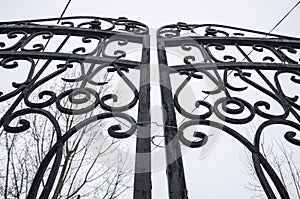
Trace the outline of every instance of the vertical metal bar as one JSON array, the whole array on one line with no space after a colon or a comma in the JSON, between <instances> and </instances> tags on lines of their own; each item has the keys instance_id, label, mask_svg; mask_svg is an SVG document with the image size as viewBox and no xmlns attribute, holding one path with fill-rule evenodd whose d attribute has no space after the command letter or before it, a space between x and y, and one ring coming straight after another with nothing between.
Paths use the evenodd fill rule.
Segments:
<instances>
[{"instance_id":1,"label":"vertical metal bar","mask_svg":"<svg viewBox=\"0 0 300 199\"><path fill-rule=\"evenodd\" d=\"M160 84L162 104L163 109L164 127L165 149L166 155L166 159L167 167L166 172L168 180L168 190L170 199L188 199L187 192L183 165L182 158L181 149L177 134L178 134L177 126L176 117L172 92L170 79L169 74L170 74L169 69L167 62L166 53L162 38L158 38L158 51L160 79Z\"/></svg>"},{"instance_id":2,"label":"vertical metal bar","mask_svg":"<svg viewBox=\"0 0 300 199\"><path fill-rule=\"evenodd\" d=\"M139 97L138 120L137 135L135 168L134 187L134 199L151 199L151 191L152 187L151 182L151 130L150 101L150 46L150 39L149 34L143 38L142 62L140 74L140 84Z\"/></svg>"}]
</instances>

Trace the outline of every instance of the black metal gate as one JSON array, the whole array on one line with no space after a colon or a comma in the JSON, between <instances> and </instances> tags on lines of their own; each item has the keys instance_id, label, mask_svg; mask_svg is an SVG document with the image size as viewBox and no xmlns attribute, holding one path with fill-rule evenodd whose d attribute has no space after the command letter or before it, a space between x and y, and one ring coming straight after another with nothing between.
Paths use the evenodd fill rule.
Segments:
<instances>
[{"instance_id":1,"label":"black metal gate","mask_svg":"<svg viewBox=\"0 0 300 199\"><path fill-rule=\"evenodd\" d=\"M111 118L117 118L121 125L112 125L106 130L111 137L121 139L136 135L135 167L133 197L137 199L151 198L151 157L150 80L150 44L148 27L142 23L124 18L117 19L93 17L64 17L59 25L53 24L58 18L0 23L0 34L5 36L7 43L0 41L0 63L3 69L15 69L27 63L28 69L23 82L9 81L13 88L7 92L1 92L0 102L8 107L1 115L1 126L8 133L16 134L25 133L35 127L24 117L33 113L47 118L54 128L55 139L41 162L26 194L27 198L49 198L54 191L53 186L58 178L63 157L63 147L79 130L96 121ZM159 61L161 95L164 121L164 136L169 199L189 198L183 165L181 144L193 148L200 148L213 141L208 132L194 131L193 139L187 138L184 131L192 126L204 126L216 129L231 136L247 148L251 154L255 170L266 195L270 198L276 198L277 191L282 199L290 198L286 188L260 149L260 142L264 129L275 124L279 124L300 130L300 121L298 96L289 97L285 92L279 76L288 74L293 76L289 79L299 85L299 60L294 60L293 55L299 55L300 39L226 26L209 24L203 25L190 25L182 23L161 27L157 33L157 46ZM108 81L96 81L95 77L102 71L118 76L129 89L132 95L128 103L118 106L111 105L120 101L116 93L102 93L101 87L111 82ZM208 90L203 83L198 86L205 97L203 100L195 99L194 110L187 110L179 96L192 80L209 81ZM60 93L53 89L39 90L40 85L44 85L67 72L76 65L79 69L79 75L60 78L64 83L77 85ZM251 124L257 117L263 120L256 130L253 142L241 133L235 130L236 126ZM65 115L79 116L94 113L84 117L64 132L65 125L56 119L56 111ZM167 51L171 48L176 48L188 54L180 54L182 63L172 65ZM141 55L137 60L129 58L124 47L131 43L140 45L137 51ZM296 132L289 131L284 134L287 144L300 145L300 141L296 137ZM268 99L257 100L244 93L250 88L256 92L265 95ZM138 88L125 74L131 71L138 71L139 77ZM175 91L170 76L173 74L184 77ZM82 45L75 48L66 50L73 38L81 39ZM272 113L268 110L273 107L270 98L280 106L280 113ZM135 108L139 111L136 118L127 113ZM177 127L177 119L179 115L187 120ZM87 45L97 42L91 50L87 50ZM262 58L252 57L256 52L262 54ZM215 97L212 103L205 100L211 96ZM111 54L107 52L113 42L114 46ZM67 198L81 197L78 193ZM244 86L232 85L236 81ZM120 128L126 122L127 129ZM55 37L55 45L50 44ZM10 190L0 190L7 194ZM193 112L198 109L198 113Z\"/></svg>"},{"instance_id":2,"label":"black metal gate","mask_svg":"<svg viewBox=\"0 0 300 199\"><path fill-rule=\"evenodd\" d=\"M1 42L0 55L2 59L1 66L6 69L10 69L22 66L22 62L30 62L30 68L25 81L21 83L12 82L13 90L7 93L1 93L0 101L4 102L10 99L15 99L1 118L1 124L8 133L18 133L25 132L32 127L29 121L21 118L16 126L10 125L13 120L27 114L36 114L45 116L50 120L56 131L56 139L42 161L32 182L27 198L43 198L48 198L57 177L61 163L65 144L76 132L92 122L108 118L121 118L131 126L128 130L122 130L120 125L114 125L108 128L108 133L111 137L119 139L127 138L137 131L136 152L144 155L136 156L136 169L134 189L134 198L151 198L150 165L150 105L149 96L150 92L149 79L149 42L148 27L142 23L124 18L117 19L93 17L66 17L61 20L56 18L50 19L10 22L0 24L0 34L5 34L8 41L17 37L18 40L8 44ZM119 76L130 89L134 98L127 104L115 107L109 104L108 100L118 101L117 93L106 94L100 98L98 88L109 82L96 82L94 77L103 69L110 73L114 73ZM32 102L30 96L43 84L67 71L75 64L79 65L80 75L76 78L61 78L66 83L77 83L77 87L58 93L53 90L40 90L37 95L44 102ZM92 111L100 106L105 111L98 114L94 114L84 118L63 134L61 125L46 108L54 105L57 111L69 115L82 115ZM127 59L125 50L117 49L130 43L141 44L139 61L134 61ZM131 70L140 71L140 86L138 90L133 83L124 75ZM136 119L123 112L129 110L138 105L138 114ZM51 170L41 192L39 192L46 170L50 166ZM56 36L61 38L55 41L56 46L53 51L46 48ZM106 48L115 41L117 47L109 54ZM81 39L81 46L74 48L73 38ZM97 44L88 53L85 45L93 42ZM72 105L64 108L63 98L67 98ZM63 50L71 40L74 49ZM51 72L45 76L42 76L49 67ZM55 61L64 61L55 68ZM38 62L43 62L42 67L38 67ZM61 21L60 25L55 24L57 20ZM18 106L23 102L22 108ZM77 109L78 105L84 105ZM137 125L139 123L147 125Z\"/></svg>"},{"instance_id":3,"label":"black metal gate","mask_svg":"<svg viewBox=\"0 0 300 199\"><path fill-rule=\"evenodd\" d=\"M200 148L207 144L211 138L208 131L194 131L193 139L185 137L186 129L192 126L198 126L214 128L231 136L247 148L251 154L255 170L261 184L268 198L276 198L274 187L270 186L271 181L276 188L281 198L290 198L284 185L270 164L260 150L260 144L263 130L267 127L276 124L280 124L292 127L298 131L300 130L299 121L300 123L298 96L289 97L284 91L279 76L283 74L292 74L291 81L298 84L299 70L299 60L290 57L295 54L299 55L300 39L221 25L207 24L200 25L194 24L177 23L172 25L164 26L158 30L157 35L162 105L164 110L164 132L166 151L169 198L188 198L180 144L193 148ZM196 98L194 109L186 110L184 106L185 101L179 99L182 92L193 79L198 81L197 88L193 88L200 91L205 96L203 100ZM255 131L254 141L249 140L240 132L233 128L251 123L254 119L259 117L264 120ZM180 49L182 58L181 63L169 64L172 59L169 52L176 47ZM296 139L296 132L288 131L283 135L289 144L300 145L299 139ZM172 74L183 76L182 80L175 90L171 90L174 83L169 79ZM282 110L280 114L270 111L271 105L270 100L276 101ZM177 128L176 112L187 120ZM260 93L270 98L260 100L251 97ZM243 93L252 87L254 91L250 97ZM217 96L213 102L205 101L210 96ZM203 84L204 80L212 82L208 88ZM239 84L232 85L233 80L239 78ZM251 57L255 53L260 53L261 57ZM188 98L192 97L191 88ZM196 108L201 110L195 113ZM285 132L273 132L279 134ZM231 154L223 154L227 157ZM200 177L202 171L198 171ZM198 192L201 193L201 185ZM264 81L265 85L259 84Z\"/></svg>"}]
</instances>

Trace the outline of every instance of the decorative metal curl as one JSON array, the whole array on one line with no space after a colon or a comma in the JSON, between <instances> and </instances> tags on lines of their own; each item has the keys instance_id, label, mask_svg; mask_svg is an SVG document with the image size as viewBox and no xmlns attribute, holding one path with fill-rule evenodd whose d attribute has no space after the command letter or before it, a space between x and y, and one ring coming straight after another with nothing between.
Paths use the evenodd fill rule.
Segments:
<instances>
[{"instance_id":1,"label":"decorative metal curl","mask_svg":"<svg viewBox=\"0 0 300 199\"><path fill-rule=\"evenodd\" d=\"M106 57L119 59L123 57L126 57L126 52L121 50L116 50L114 51L114 55L108 55L106 52L106 50L109 45L110 44L117 41L117 44L120 46L124 46L128 44L128 40L124 38L119 38L113 37L113 38L108 40L105 44L104 49L102 55L103 53L103 57Z\"/></svg>"},{"instance_id":2,"label":"decorative metal curl","mask_svg":"<svg viewBox=\"0 0 300 199\"><path fill-rule=\"evenodd\" d=\"M210 57L216 62L236 62L237 60L236 58L230 55L224 55L223 59L225 60L223 61L222 61L216 58L213 54L209 48L211 47L215 47L216 50L220 50L221 51L225 50L225 45L217 43L206 44L206 49Z\"/></svg>"},{"instance_id":3,"label":"decorative metal curl","mask_svg":"<svg viewBox=\"0 0 300 199\"><path fill-rule=\"evenodd\" d=\"M216 37L218 33L222 34L226 37L229 37L229 34L226 32L221 30L215 29L210 26L206 28L205 31L205 35L203 36L212 36Z\"/></svg>"},{"instance_id":4,"label":"decorative metal curl","mask_svg":"<svg viewBox=\"0 0 300 199\"><path fill-rule=\"evenodd\" d=\"M288 102L291 105L299 110L300 110L300 105L296 103L298 101L299 97L298 95L293 96L295 97L290 97L286 96L286 95L282 89L282 88L281 84L279 80L279 76L283 74L293 74L299 77L300 77L300 73L299 71L291 70L280 70L276 72L274 76L274 79L276 87L279 91L284 97ZM297 80L295 76L293 76L289 79L293 82L297 84L300 84L300 82L298 78Z\"/></svg>"},{"instance_id":5,"label":"decorative metal curl","mask_svg":"<svg viewBox=\"0 0 300 199\"><path fill-rule=\"evenodd\" d=\"M32 34L22 43L21 48L22 51L41 51L45 50L45 46L42 44L41 43L33 44L32 49L29 49L25 48L27 45L28 44L35 38L42 35L42 38L46 40L51 38L53 37L53 33L52 33L48 31L44 31L40 32L37 32Z\"/></svg>"},{"instance_id":6,"label":"decorative metal curl","mask_svg":"<svg viewBox=\"0 0 300 199\"><path fill-rule=\"evenodd\" d=\"M105 31L110 31L114 29L115 27L115 25L113 21L114 20L102 18L101 19L97 18L92 21L80 23L77 27L81 28L88 25L88 28L93 29L97 29ZM111 26L105 29L102 29L101 25L102 25L101 21L103 21L108 22Z\"/></svg>"},{"instance_id":7,"label":"decorative metal curl","mask_svg":"<svg viewBox=\"0 0 300 199\"><path fill-rule=\"evenodd\" d=\"M238 69L237 77L238 75L242 80L255 88L265 94L269 96L273 99L279 103L282 108L284 112L283 114L277 115L267 113L261 110L260 107L263 107L267 109L268 111L270 108L270 104L266 101L262 101L264 100L259 101L254 104L254 108L256 113L261 116L268 119L277 118L285 118L288 116L290 109L290 108L287 103L287 102L279 92L278 92L275 94L270 91L262 86L251 80L247 77L245 77L250 75L244 74L243 74L242 70Z\"/></svg>"},{"instance_id":8,"label":"decorative metal curl","mask_svg":"<svg viewBox=\"0 0 300 199\"><path fill-rule=\"evenodd\" d=\"M193 49L190 47L194 47L197 48L200 52L201 54L204 58L203 62L207 62L208 61L203 54L202 46L199 46L199 44L191 43L183 43L182 45L181 43L181 48L186 51L190 51ZM184 63L187 64L191 64L191 61L195 61L196 59L196 57L191 55L184 57Z\"/></svg>"},{"instance_id":9,"label":"decorative metal curl","mask_svg":"<svg viewBox=\"0 0 300 199\"><path fill-rule=\"evenodd\" d=\"M119 17L115 22L116 25L121 25L125 28L120 30L125 30L126 32L138 34L144 34L149 32L148 27L141 23L136 21L130 20L124 17Z\"/></svg>"},{"instance_id":10,"label":"decorative metal curl","mask_svg":"<svg viewBox=\"0 0 300 199\"><path fill-rule=\"evenodd\" d=\"M27 91L24 96L24 101L27 106L34 108L43 108L49 106L55 102L56 100L56 95L53 91L47 90L45 90L39 93L38 95L39 99L42 99L47 96L47 97L51 97L45 101L40 103L32 102L29 100L30 96L38 87L66 71L68 67L69 68L73 66L72 65L67 63L65 64L61 64L57 66L58 70L54 72L49 75L38 81L33 85L29 88L28 87Z\"/></svg>"},{"instance_id":11,"label":"decorative metal curl","mask_svg":"<svg viewBox=\"0 0 300 199\"><path fill-rule=\"evenodd\" d=\"M231 97L229 98L225 97L217 100L214 105L214 113L221 119L229 123L236 124L244 124L249 122L254 118L255 114L254 108L251 105L251 104L246 101L236 97ZM238 119L236 118L231 118L223 114L219 111L219 106L221 103L222 109L225 113L232 114L236 115L237 114L243 113L245 107L247 108L250 113L250 115L245 118ZM234 109L227 107L231 104L233 104L238 106L238 108Z\"/></svg>"},{"instance_id":12,"label":"decorative metal curl","mask_svg":"<svg viewBox=\"0 0 300 199\"><path fill-rule=\"evenodd\" d=\"M199 79L202 79L202 76L196 75L195 72L186 73L189 75L187 77L178 88L175 93L174 96L174 104L178 112L188 118L193 119L205 119L211 116L212 112L212 106L208 102L202 101L199 100L195 102L195 107L198 108L201 106L203 106L207 108L207 112L203 114L199 115L194 114L190 113L183 108L180 104L178 98L179 94L188 83L191 79L193 77L195 77ZM205 72L206 75L209 73ZM208 92L206 91L201 91L204 92ZM211 76L207 76L210 77L211 79ZM182 72L181 74L183 74Z\"/></svg>"},{"instance_id":13,"label":"decorative metal curl","mask_svg":"<svg viewBox=\"0 0 300 199\"><path fill-rule=\"evenodd\" d=\"M236 87L231 85L228 81L228 73L229 69L227 67L224 71L223 82L224 80L224 85L231 90L236 91L243 91L247 89L249 87L245 86L247 87ZM251 77L251 73L243 73L244 76ZM233 70L240 71L238 70L234 68L230 70ZM238 76L237 72L236 74L235 72L234 76Z\"/></svg>"},{"instance_id":14,"label":"decorative metal curl","mask_svg":"<svg viewBox=\"0 0 300 199\"><path fill-rule=\"evenodd\" d=\"M33 76L35 65L34 60L28 57L29 58L8 57L10 58L4 58L1 62L0 64L3 68L8 69L12 69L18 67L19 67L18 60L24 60L30 62L30 67L26 80L23 82L22 83L12 82L12 86L16 89L6 94L5 94L2 92L0 92L0 102L2 102L11 98L15 96L21 92L22 90L26 88L26 86L30 81ZM10 62L13 62L11 65Z\"/></svg>"},{"instance_id":15,"label":"decorative metal curl","mask_svg":"<svg viewBox=\"0 0 300 199\"><path fill-rule=\"evenodd\" d=\"M87 113L95 109L98 105L100 100L99 97L98 93L94 90L90 88L78 88L76 89L72 89L65 91L58 96L56 102L56 103L58 110L64 113L71 115L78 115L82 114ZM73 104L79 105L80 104L84 104L88 102L92 102L93 103L86 107L78 109L68 108L61 106L61 101L66 97L68 97L69 102ZM92 101L91 96L93 96L94 100ZM79 96L80 96L82 97L80 98L75 98ZM84 96L83 98L82 96L83 94Z\"/></svg>"},{"instance_id":16,"label":"decorative metal curl","mask_svg":"<svg viewBox=\"0 0 300 199\"><path fill-rule=\"evenodd\" d=\"M274 54L276 58L280 59L283 63L284 62L284 58L282 58L282 57L278 52L277 50L270 46L266 45L258 44L254 44L252 48L254 48L252 49L259 52L263 52L263 49L267 49L268 50ZM275 58L270 56L264 56L262 60L263 61L267 61L274 62L275 60Z\"/></svg>"},{"instance_id":17,"label":"decorative metal curl","mask_svg":"<svg viewBox=\"0 0 300 199\"><path fill-rule=\"evenodd\" d=\"M27 37L27 33L24 31L19 31L15 30L17 31L12 31L7 34L7 38L10 39L16 38L18 35L19 34L24 35L16 42L15 43L15 44L9 47L5 48L3 47L7 47L6 46L5 42L0 42L0 51L5 51L18 49L20 46L24 41Z\"/></svg>"},{"instance_id":18,"label":"decorative metal curl","mask_svg":"<svg viewBox=\"0 0 300 199\"><path fill-rule=\"evenodd\" d=\"M288 56L283 50L285 50L290 53L292 54L296 54L297 52L298 51L294 48L287 46L281 46L276 50L285 58L283 59L289 63L294 64L298 64L300 59L300 56L299 59L296 61Z\"/></svg>"},{"instance_id":19,"label":"decorative metal curl","mask_svg":"<svg viewBox=\"0 0 300 199\"><path fill-rule=\"evenodd\" d=\"M73 50L72 52L73 54L88 55L92 56L93 55L99 50L99 48L101 41L102 41L100 37L96 36L85 36L82 38L82 42L85 43L91 43L92 40L90 39L94 39L98 41L96 46L95 49L94 49L90 52L86 53L86 48L84 47L79 47ZM78 53L81 52L83 53Z\"/></svg>"},{"instance_id":20,"label":"decorative metal curl","mask_svg":"<svg viewBox=\"0 0 300 199\"><path fill-rule=\"evenodd\" d=\"M134 96L132 100L127 104L122 106L116 107L111 106L107 104L106 103L107 100L111 100L112 99L115 104L118 100L118 96L115 94L109 94L102 97L99 102L101 106L104 110L116 112L121 112L126 111L134 107L137 102L139 98L139 93L138 91L133 84L122 72L122 70L128 72L128 69L124 68L121 68L114 64L112 64L113 68L109 68L108 71L109 72L114 72L116 71L117 73L126 84L131 90L133 92Z\"/></svg>"},{"instance_id":21,"label":"decorative metal curl","mask_svg":"<svg viewBox=\"0 0 300 199\"><path fill-rule=\"evenodd\" d=\"M160 28L158 32L158 36L171 38L173 37L177 37L181 35L182 30L188 31L192 33L195 33L193 29L194 29L194 27L185 23L181 22L176 23L178 24L163 26L165 27Z\"/></svg>"}]
</instances>

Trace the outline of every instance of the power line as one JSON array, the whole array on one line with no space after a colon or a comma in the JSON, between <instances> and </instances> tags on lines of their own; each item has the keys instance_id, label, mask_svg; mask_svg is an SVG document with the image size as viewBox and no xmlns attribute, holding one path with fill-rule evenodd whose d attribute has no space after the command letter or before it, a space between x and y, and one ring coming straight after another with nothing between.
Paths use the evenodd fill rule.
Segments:
<instances>
[{"instance_id":1,"label":"power line","mask_svg":"<svg viewBox=\"0 0 300 199\"><path fill-rule=\"evenodd\" d=\"M287 17L300 3L300 1L298 1L288 12L274 27L268 32L270 33L274 31L272 30L275 30Z\"/></svg>"},{"instance_id":2,"label":"power line","mask_svg":"<svg viewBox=\"0 0 300 199\"><path fill-rule=\"evenodd\" d=\"M272 29L265 35L265 37L276 29L287 17L300 3L300 1L298 1L287 13ZM248 56L253 52L253 48L247 55ZM212 94L208 94L204 99L203 101L205 101L207 97L211 95ZM228 76L232 74L231 73L234 71L230 71L228 75ZM245 58L241 61L243 61L247 58Z\"/></svg>"},{"instance_id":3,"label":"power line","mask_svg":"<svg viewBox=\"0 0 300 199\"><path fill-rule=\"evenodd\" d=\"M64 9L59 18L57 22L57 24L59 24L61 20L63 17L63 16L65 13L71 2L71 0L69 0L65 7L64 8ZM43 51L44 52L47 47L49 43L51 38L49 38L46 43L44 48ZM36 63L36 66L38 64L40 59L38 59Z\"/></svg>"},{"instance_id":4,"label":"power line","mask_svg":"<svg viewBox=\"0 0 300 199\"><path fill-rule=\"evenodd\" d=\"M59 20L58 21L57 23L58 25L61 20L66 11L69 6L71 2L71 0L69 0L64 9L60 16ZM300 2L300 1L299 0L299 2Z\"/></svg>"},{"instance_id":5,"label":"power line","mask_svg":"<svg viewBox=\"0 0 300 199\"><path fill-rule=\"evenodd\" d=\"M298 1L287 13L272 29L265 35L266 38L268 33L269 34L275 30L287 17L300 3L300 1ZM253 48L247 55L248 56L253 52ZM241 61L243 61L247 58L245 56L245 58ZM232 71L228 74L230 75L232 72Z\"/></svg>"}]
</instances>

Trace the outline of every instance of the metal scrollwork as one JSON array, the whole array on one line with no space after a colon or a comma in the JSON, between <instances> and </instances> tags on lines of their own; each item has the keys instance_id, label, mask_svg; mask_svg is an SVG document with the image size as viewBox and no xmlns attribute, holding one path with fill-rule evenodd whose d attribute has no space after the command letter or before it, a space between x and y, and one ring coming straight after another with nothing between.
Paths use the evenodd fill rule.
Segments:
<instances>
[{"instance_id":1,"label":"metal scrollwork","mask_svg":"<svg viewBox=\"0 0 300 199\"><path fill-rule=\"evenodd\" d=\"M227 37L230 35L226 32L221 30L214 29L210 27L207 27L205 30L205 36L217 36L218 33L222 34L226 37Z\"/></svg>"},{"instance_id":2,"label":"metal scrollwork","mask_svg":"<svg viewBox=\"0 0 300 199\"><path fill-rule=\"evenodd\" d=\"M209 49L211 47L215 47L215 49L221 51L225 50L226 47L224 45L217 43L211 43L213 44L208 44L206 47L206 49L208 53L213 60L213 61L218 62L236 62L237 60L234 56L228 55L226 55L223 57L224 61L218 60Z\"/></svg>"},{"instance_id":3,"label":"metal scrollwork","mask_svg":"<svg viewBox=\"0 0 300 199\"><path fill-rule=\"evenodd\" d=\"M98 43L95 49L88 53L86 52L86 48L84 47L79 47L75 49L73 51L72 50L73 54L89 55L93 55L97 52L99 45L100 42L101 44L101 38L100 38L96 36L86 36L82 38L82 42L85 43L91 43L92 41L91 39L97 40L98 42ZM83 53L78 53L81 52Z\"/></svg>"},{"instance_id":4,"label":"metal scrollwork","mask_svg":"<svg viewBox=\"0 0 300 199\"><path fill-rule=\"evenodd\" d=\"M297 53L297 50L291 47L287 46L279 46L281 47L277 47L279 48L277 49L282 56L283 54L283 56L286 62L287 61L289 63L294 64L298 64L300 59L300 58L297 60L295 60L289 57L284 51L287 51L288 53L295 54Z\"/></svg>"},{"instance_id":5,"label":"metal scrollwork","mask_svg":"<svg viewBox=\"0 0 300 199\"><path fill-rule=\"evenodd\" d=\"M30 67L29 72L25 81L21 83L13 82L11 83L15 90L5 94L2 92L0 92L0 102L6 101L6 100L11 98L15 96L25 89L26 86L30 81L33 76L35 65L34 60L30 58L24 58L12 57L8 57L10 58L6 58L2 59L1 63L0 63L3 68L8 69L13 69L17 67L20 67L18 61L22 60L27 61L30 63Z\"/></svg>"},{"instance_id":6,"label":"metal scrollwork","mask_svg":"<svg viewBox=\"0 0 300 199\"><path fill-rule=\"evenodd\" d=\"M34 44L32 45L32 49L26 48L27 44L28 44L36 38L36 37L41 36L45 40L49 39L53 37L53 34L51 32L47 31L42 31L44 32L40 32L34 33L31 35L22 43L21 48L22 51L41 51L45 49L45 46L44 45L40 43Z\"/></svg>"},{"instance_id":7,"label":"metal scrollwork","mask_svg":"<svg viewBox=\"0 0 300 199\"><path fill-rule=\"evenodd\" d=\"M22 35L22 37L16 42L15 43L15 44L9 47L6 47L6 46L5 42L0 42L0 51L3 51L12 50L18 47L19 47L19 46L27 37L27 33L24 31L12 31L8 33L7 36L8 39L13 39L17 37L19 36L17 35Z\"/></svg>"},{"instance_id":8,"label":"metal scrollwork","mask_svg":"<svg viewBox=\"0 0 300 199\"><path fill-rule=\"evenodd\" d=\"M111 99L112 99L115 104L118 100L118 96L114 94L110 94L103 96L100 100L100 104L103 109L110 111L115 111L120 112L128 110L135 106L135 105L137 102L139 97L138 95L139 93L135 87L131 82L124 74L122 71L122 70L128 72L128 69L123 68L119 68L119 67L114 65L114 68L110 68L109 67L108 72L114 72L116 71L117 73L126 84L131 90L133 92L134 96L134 97L131 102L130 102L126 105L115 107L109 105L104 102Z\"/></svg>"},{"instance_id":9,"label":"metal scrollwork","mask_svg":"<svg viewBox=\"0 0 300 199\"><path fill-rule=\"evenodd\" d=\"M212 105L207 102L203 101L204 100L199 100L195 102L195 107L198 108L201 106L202 106L206 107L207 111L206 113L199 115L197 115L190 113L183 108L180 104L178 98L178 97L180 93L188 83L191 79L193 77L199 79L203 79L203 76L195 73L195 71L189 72L191 73L187 72L181 71L181 74L185 74L189 75L187 77L178 88L175 93L174 98L174 104L178 112L185 116L186 117L192 119L205 119L211 116L212 112ZM217 80L210 75L210 74L205 71L201 71L205 74L215 82L217 86ZM211 92L209 91L202 91L202 92L207 94Z\"/></svg>"},{"instance_id":10,"label":"metal scrollwork","mask_svg":"<svg viewBox=\"0 0 300 199\"><path fill-rule=\"evenodd\" d=\"M280 84L279 76L283 74L288 74L293 75L290 79L291 81L297 84L300 84L299 78L298 80L296 77L296 76L298 77L300 76L300 72L298 71L284 70L280 70L275 73L274 78L276 86L276 88L281 92L283 96L289 103L290 104L297 109L300 110L300 108L299 104L297 104L299 97L300 96L296 95L292 97L287 96L282 89L281 82Z\"/></svg>"},{"instance_id":11,"label":"metal scrollwork","mask_svg":"<svg viewBox=\"0 0 300 199\"><path fill-rule=\"evenodd\" d=\"M115 58L119 58L117 59L124 57L126 57L126 52L122 50L115 50L113 53L113 55L109 55L106 53L107 47L113 43L114 42L118 42L116 43L120 46L126 46L128 44L128 40L124 38L111 38L113 39L109 39L106 43L104 48L103 55L104 57Z\"/></svg>"},{"instance_id":12,"label":"metal scrollwork","mask_svg":"<svg viewBox=\"0 0 300 199\"><path fill-rule=\"evenodd\" d=\"M299 58L295 59L300 47L300 39L296 38L240 28L214 24L189 24L179 23L164 26L157 31L159 52L160 74L161 81L167 84L161 87L163 107L168 114L165 114L165 138L171 146L166 148L167 157L181 157L180 143L190 148L201 148L214 140L210 138L207 128L212 128L229 135L247 148L252 156L253 164L258 179L265 193L268 198L277 198L276 191L283 198L287 199L291 197L282 181L269 161L260 150L262 133L268 126L280 125L284 127L293 127L295 131L287 130L283 137L290 145L300 146L299 137L300 123L298 95L288 95L282 84L291 81L294 91L300 82L299 63ZM203 87L204 78L203 73L214 83L213 91L201 91L212 97L210 101L196 101L194 110L188 112L184 107L185 100L178 101L182 90L189 85L192 79L200 85L195 89ZM178 158L168 170L169 190L170 198L176 198L176 192L172 184L179 182L177 195L187 191L185 183L184 169L181 158ZM190 52L184 59L184 64L180 63L173 65L168 65L168 58L165 50L169 47L177 47ZM235 129L236 125L252 125L257 118L264 119L255 131L253 143L240 132ZM170 74L187 75L176 91L172 91L172 79L168 78ZM199 49L204 58L204 62L195 62L195 53L191 52L191 47ZM185 121L175 130L169 126L177 127L177 122L173 118L179 114ZM192 138L187 136L188 127L197 127ZM257 53L262 56L262 60L256 60L250 54ZM220 52L226 50L226 54L220 59ZM193 112L201 106L206 107L200 109L199 114ZM171 91L167 92L163 90L166 85ZM238 54L228 48L234 48ZM280 78L285 76L285 82ZM180 142L176 142L177 135ZM175 149L172 152L169 148ZM250 48L250 52L245 50ZM282 132L273 132L277 134ZM186 194L183 198L187 198ZM270 180L274 186L271 185Z\"/></svg>"},{"instance_id":13,"label":"metal scrollwork","mask_svg":"<svg viewBox=\"0 0 300 199\"><path fill-rule=\"evenodd\" d=\"M4 22L0 23L0 31L8 41L0 41L0 64L3 70L12 70L21 68L29 63L29 68L23 75L24 82L17 82L11 81L12 91L0 93L0 103L10 100L10 105L2 115L0 124L7 133L16 134L24 134L31 131L37 125L30 120L31 116L45 118L53 128L54 139L49 144L49 149L40 160L40 165L37 165L37 170L26 195L27 198L49 198L54 191L55 182L59 175L66 143L88 125L95 122L103 120L113 122L105 129L99 130L113 138L120 139L125 139L136 133L140 133L138 122L150 122L150 113L146 112L150 108L149 81L149 48L149 43L148 27L142 23L122 17L117 19L110 18L88 17L67 17L60 19L60 25L56 24L57 18L20 21ZM107 100L120 101L119 96L108 89L104 89L111 79L106 77L113 73L119 76L122 84L126 84L133 93L134 97L127 105L116 107L108 104ZM118 49L129 43L139 44L143 45L142 57L137 61L119 59L126 56L126 52ZM138 85L143 88L138 88L124 73L128 73L136 69L144 79L146 85ZM66 122L61 122L56 114L61 114L65 117L78 117L69 128L65 129ZM147 142L143 137L143 147L150 151L150 127L143 127L143 134L149 134ZM131 109L139 104L139 111L143 113L135 118L123 112ZM140 183L147 183L152 179L144 180L136 180L134 191L140 199ZM117 42L118 46L114 50L114 55L106 55L106 47L113 42ZM56 38L62 39L55 41L56 50L46 48ZM89 53L84 45L89 46L96 45ZM147 187L147 193L148 199L151 194L151 187ZM136 164L139 168L145 162L137 161ZM140 101L140 91L144 98ZM146 191L143 187L143 197ZM74 38L77 42L70 42ZM136 142L141 142L139 137ZM47 21L47 25L42 24ZM52 21L54 25L49 25ZM78 42L78 37L82 40ZM124 121L127 127L124 127Z\"/></svg>"}]
</instances>

